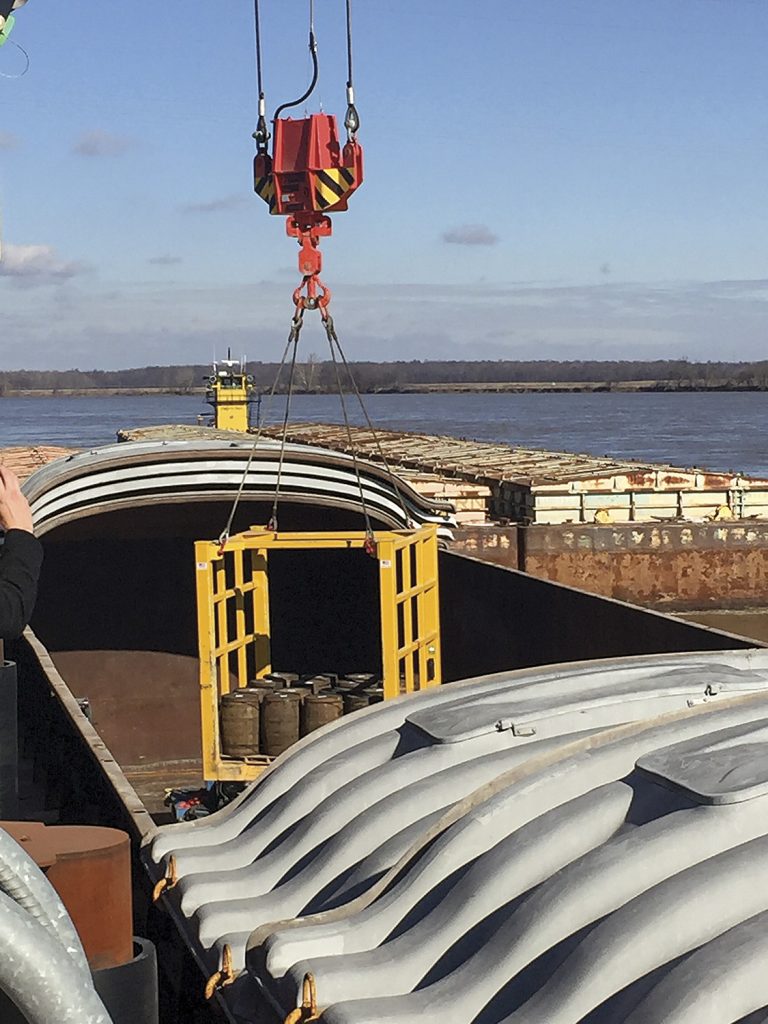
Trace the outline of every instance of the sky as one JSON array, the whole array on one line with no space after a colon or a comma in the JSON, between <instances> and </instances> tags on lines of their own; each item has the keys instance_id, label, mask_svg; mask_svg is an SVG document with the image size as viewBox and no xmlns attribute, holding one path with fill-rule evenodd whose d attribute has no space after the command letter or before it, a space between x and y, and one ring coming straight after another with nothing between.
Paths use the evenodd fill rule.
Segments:
<instances>
[{"instance_id":1,"label":"sky","mask_svg":"<svg viewBox=\"0 0 768 1024\"><path fill-rule=\"evenodd\" d=\"M768 0L353 0L355 79L366 180L321 247L338 334L349 359L764 359L768 334ZM156 364L206 363L227 348L269 362L283 353L297 277L295 242L252 190L256 89L252 0L169 0L143 8L114 2L28 0L10 37L30 55L24 77L0 77L0 198L3 250L0 266L0 368L109 369ZM267 110L302 93L310 75L307 0L261 0ZM314 0L321 78L306 111L345 114L344 0ZM318 319L308 315L301 346L322 356L325 343ZM9 41L0 51L0 75L23 71L23 56Z\"/></svg>"}]
</instances>

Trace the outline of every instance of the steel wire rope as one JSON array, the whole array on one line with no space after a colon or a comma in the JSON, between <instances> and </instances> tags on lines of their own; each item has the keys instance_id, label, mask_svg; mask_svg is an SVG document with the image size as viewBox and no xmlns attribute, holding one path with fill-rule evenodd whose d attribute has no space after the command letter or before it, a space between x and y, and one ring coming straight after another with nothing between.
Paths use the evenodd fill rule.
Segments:
<instances>
[{"instance_id":1,"label":"steel wire rope","mask_svg":"<svg viewBox=\"0 0 768 1024\"><path fill-rule=\"evenodd\" d=\"M236 512L239 505L258 444L261 438L276 391L291 345L297 343L303 320L303 310L299 310L293 319L289 334L276 375L269 393L262 419L258 426L240 482L239 486L232 504L226 526L218 538L221 550L225 547L230 534Z\"/></svg>"},{"instance_id":2,"label":"steel wire rope","mask_svg":"<svg viewBox=\"0 0 768 1024\"><path fill-rule=\"evenodd\" d=\"M348 69L346 93L348 105L344 123L349 134L350 140L354 140L356 134L360 126L360 118L355 105L354 96L353 63L352 26L351 0L346 0L346 31L347 65Z\"/></svg>"},{"instance_id":3,"label":"steel wire rope","mask_svg":"<svg viewBox=\"0 0 768 1024\"><path fill-rule=\"evenodd\" d=\"M302 96L295 100L281 104L275 111L273 117L273 121L277 120L279 116L284 110L300 105L309 98L316 87L319 75L319 66L317 52L317 44L314 29L314 0L309 0L309 48L313 65L313 75L309 86Z\"/></svg>"},{"instance_id":4,"label":"steel wire rope","mask_svg":"<svg viewBox=\"0 0 768 1024\"><path fill-rule=\"evenodd\" d=\"M368 550L368 545L374 541L374 536L366 501L357 456L354 450L351 427L347 410L341 378L334 348L334 343L336 336L332 317L326 313L324 322L331 355L336 383L341 405L342 413L358 488L365 525L366 541L366 550Z\"/></svg>"},{"instance_id":5,"label":"steel wire rope","mask_svg":"<svg viewBox=\"0 0 768 1024\"><path fill-rule=\"evenodd\" d=\"M293 340L293 351L291 360L288 385L281 437L279 461L275 489L275 493L271 517L267 527L272 532L278 533L278 522L277 517L284 462L290 407L293 392L300 328L303 321L303 308L300 316L298 329L293 327L289 339L289 345Z\"/></svg>"},{"instance_id":6,"label":"steel wire rope","mask_svg":"<svg viewBox=\"0 0 768 1024\"><path fill-rule=\"evenodd\" d=\"M257 73L257 83L258 93L260 98L264 96L262 69L261 35L260 22L260 13L259 0L254 0L254 16L255 38L256 67Z\"/></svg>"},{"instance_id":7,"label":"steel wire rope","mask_svg":"<svg viewBox=\"0 0 768 1024\"><path fill-rule=\"evenodd\" d=\"M383 450L380 439L366 407L354 376L338 337L333 320L329 314L326 324L326 329L333 352L333 344L335 344L353 390L360 406L368 428L372 436L380 459L384 466L390 482L397 495L400 506L404 516L405 527L409 528L413 522L406 507L404 499L393 472ZM350 437L350 447L352 442Z\"/></svg>"},{"instance_id":8,"label":"steel wire rope","mask_svg":"<svg viewBox=\"0 0 768 1024\"><path fill-rule=\"evenodd\" d=\"M257 141L260 154L265 152L270 136L265 117L265 96L263 85L261 37L259 0L254 0L255 51L256 55L257 86L258 92L258 114L257 127L252 137Z\"/></svg>"},{"instance_id":9,"label":"steel wire rope","mask_svg":"<svg viewBox=\"0 0 768 1024\"><path fill-rule=\"evenodd\" d=\"M352 41L351 0L346 0L346 23L347 45L348 82L349 88L353 87L353 64Z\"/></svg>"}]
</instances>

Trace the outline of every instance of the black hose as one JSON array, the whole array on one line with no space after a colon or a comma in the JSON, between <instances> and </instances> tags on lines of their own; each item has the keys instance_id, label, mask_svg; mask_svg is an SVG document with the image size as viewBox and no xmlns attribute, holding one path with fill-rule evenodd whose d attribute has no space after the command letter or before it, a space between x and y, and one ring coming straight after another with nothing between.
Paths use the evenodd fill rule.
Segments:
<instances>
[{"instance_id":1,"label":"black hose","mask_svg":"<svg viewBox=\"0 0 768 1024\"><path fill-rule=\"evenodd\" d=\"M310 85L303 95L293 101L284 103L277 108L273 116L273 120L277 120L281 113L285 110L299 105L303 103L309 98L316 87L319 75L319 67L317 53L317 45L314 32L313 17L313 0L310 0L310 17L309 40L309 48L313 64L313 76Z\"/></svg>"}]
</instances>

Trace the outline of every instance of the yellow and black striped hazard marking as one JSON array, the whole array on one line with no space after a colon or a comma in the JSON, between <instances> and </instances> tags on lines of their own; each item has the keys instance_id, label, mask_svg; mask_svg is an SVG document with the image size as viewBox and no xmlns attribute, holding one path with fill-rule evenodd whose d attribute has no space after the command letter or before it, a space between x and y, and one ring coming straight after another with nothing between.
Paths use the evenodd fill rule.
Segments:
<instances>
[{"instance_id":1,"label":"yellow and black striped hazard marking","mask_svg":"<svg viewBox=\"0 0 768 1024\"><path fill-rule=\"evenodd\" d=\"M326 209L338 203L355 187L355 176L352 168L341 167L324 169L314 172L314 196L317 209L321 210Z\"/></svg>"},{"instance_id":2,"label":"yellow and black striped hazard marking","mask_svg":"<svg viewBox=\"0 0 768 1024\"><path fill-rule=\"evenodd\" d=\"M274 212L275 208L276 198L274 179L272 175L270 174L255 179L255 192L269 205L270 213Z\"/></svg>"}]
</instances>

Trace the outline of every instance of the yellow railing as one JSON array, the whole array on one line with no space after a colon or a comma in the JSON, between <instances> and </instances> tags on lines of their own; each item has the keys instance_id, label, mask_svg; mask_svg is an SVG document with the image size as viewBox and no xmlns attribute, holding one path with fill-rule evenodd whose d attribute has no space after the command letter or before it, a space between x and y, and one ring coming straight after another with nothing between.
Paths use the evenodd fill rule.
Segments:
<instances>
[{"instance_id":1,"label":"yellow railing","mask_svg":"<svg viewBox=\"0 0 768 1024\"><path fill-rule=\"evenodd\" d=\"M271 759L261 755L240 759L223 756L221 748L218 703L225 694L271 672L268 557L270 551L339 549L360 552L367 543L363 532L325 533L273 533L254 528L229 539L222 553L217 542L202 541L195 543L203 762L206 780L246 781L257 777ZM379 616L384 698L388 699L441 684L437 526L427 525L415 529L377 532L374 536L379 572Z\"/></svg>"}]
</instances>

